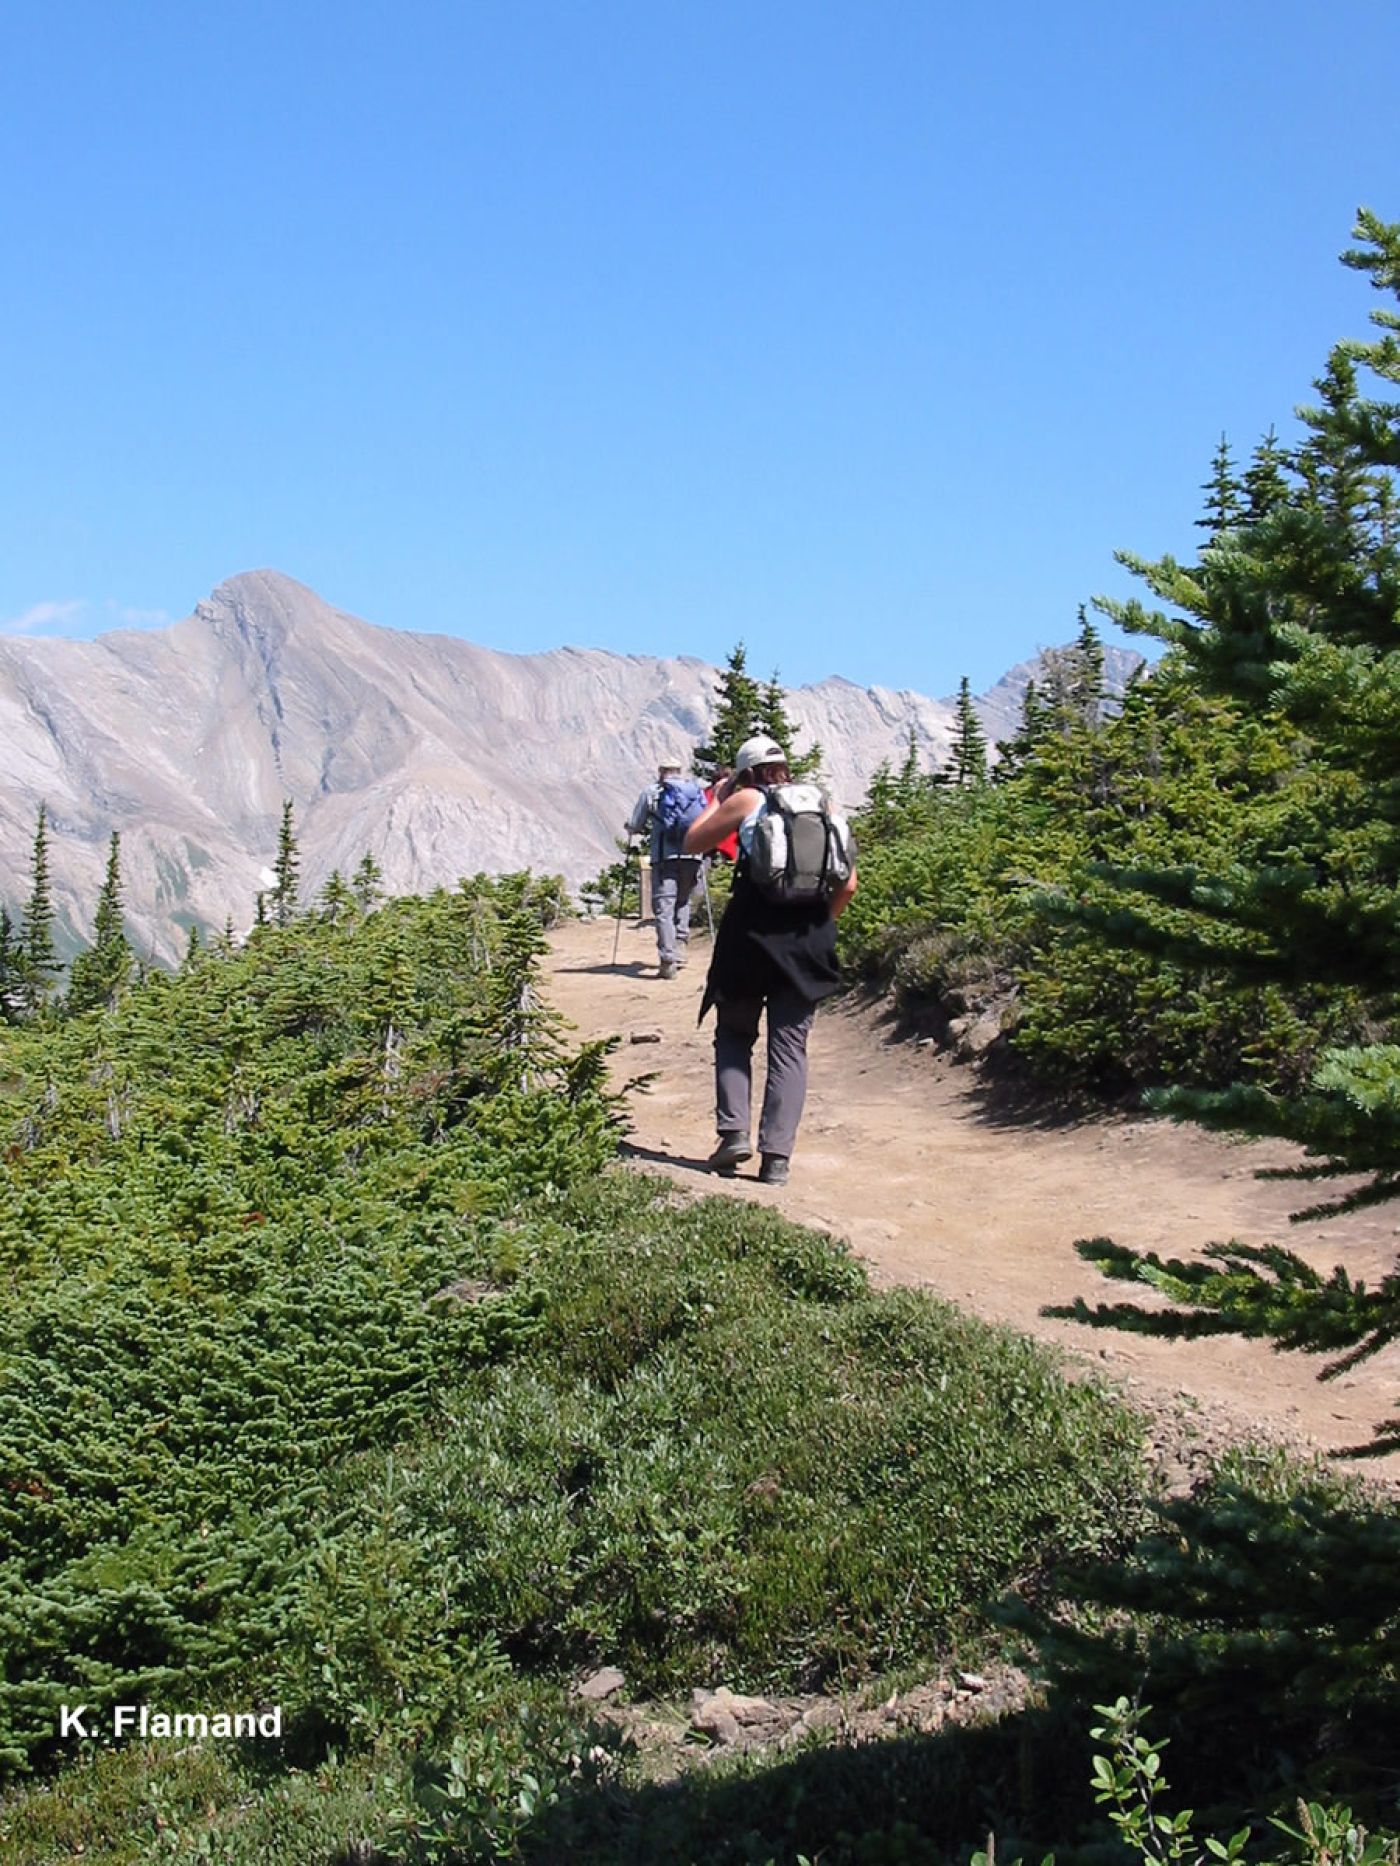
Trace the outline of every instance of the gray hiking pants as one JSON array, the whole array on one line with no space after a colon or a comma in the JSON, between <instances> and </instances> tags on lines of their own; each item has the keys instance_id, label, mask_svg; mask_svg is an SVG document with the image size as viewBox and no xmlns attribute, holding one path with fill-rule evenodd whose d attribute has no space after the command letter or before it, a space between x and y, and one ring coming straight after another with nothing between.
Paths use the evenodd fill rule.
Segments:
<instances>
[{"instance_id":1,"label":"gray hiking pants","mask_svg":"<svg viewBox=\"0 0 1400 1866\"><path fill-rule=\"evenodd\" d=\"M807 1080L806 1046L816 1007L796 990L786 990L767 997L767 1074L757 1147L764 1154L791 1156L805 1099ZM718 1005L714 1043L716 1076L716 1127L721 1137L736 1134L748 1138L751 1118L751 1061L765 999L757 997L722 1000Z\"/></svg>"},{"instance_id":2,"label":"gray hiking pants","mask_svg":"<svg viewBox=\"0 0 1400 1866\"><path fill-rule=\"evenodd\" d=\"M652 868L652 900L659 960L663 964L676 961L684 955L689 936L691 896L698 881L701 865L700 857L681 857L666 858Z\"/></svg>"}]
</instances>

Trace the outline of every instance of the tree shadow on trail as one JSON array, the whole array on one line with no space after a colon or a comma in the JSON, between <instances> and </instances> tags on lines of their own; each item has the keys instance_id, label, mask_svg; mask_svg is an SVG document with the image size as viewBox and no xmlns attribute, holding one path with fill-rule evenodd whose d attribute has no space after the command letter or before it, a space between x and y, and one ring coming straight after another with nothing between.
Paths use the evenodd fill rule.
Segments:
<instances>
[{"instance_id":1,"label":"tree shadow on trail","mask_svg":"<svg viewBox=\"0 0 1400 1866\"><path fill-rule=\"evenodd\" d=\"M1146 1120L1151 1118L1142 1106L1142 1089L1104 1090L1095 1094L1068 1084L1058 1085L1034 1078L1017 1058L992 1056L979 1066L966 1065L966 1097L981 1124L998 1129L1060 1131L1116 1124L1127 1118Z\"/></svg>"},{"instance_id":2,"label":"tree shadow on trail","mask_svg":"<svg viewBox=\"0 0 1400 1866\"><path fill-rule=\"evenodd\" d=\"M760 1767L710 1772L702 1762L672 1780L628 1788L572 1788L526 1845L523 1857L534 1866L565 1859L587 1866L652 1866L660 1859L679 1866L792 1866L800 1854L829 1866L869 1859L921 1866L966 1855L994 1829L1000 1839L1019 1830L1019 1803L1028 1784L1020 1716L996 1724L797 1750L783 1763L758 1755ZM1069 1771L1086 1779L1086 1768Z\"/></svg>"},{"instance_id":3,"label":"tree shadow on trail","mask_svg":"<svg viewBox=\"0 0 1400 1866\"><path fill-rule=\"evenodd\" d=\"M522 1857L533 1866L568 1858L579 1866L700 1866L793 1866L801 1854L830 1866L869 1862L927 1866L965 1856L993 1830L1007 1857L1015 1857L1017 1837L1031 1822L1035 1835L1075 1831L1089 1809L1087 1748L1083 1737L1034 1710L982 1725L951 1727L940 1732L803 1748L775 1764L770 1753L756 1758L760 1766L711 1772L703 1763L667 1782L571 1790L527 1843Z\"/></svg>"},{"instance_id":4,"label":"tree shadow on trail","mask_svg":"<svg viewBox=\"0 0 1400 1866\"><path fill-rule=\"evenodd\" d=\"M1143 1119L1142 1088L1136 1085L1102 1086L1093 1091L1066 1083L1054 1083L1034 1074L1027 1063L1002 1040L977 1062L959 1060L948 1038L949 1016L940 1006L900 1007L878 989L858 985L840 1000L845 1009L868 1018L885 1049L906 1051L915 1045L928 1054L930 1063L940 1065L981 1123L996 1128L1050 1131L1090 1126L1131 1116Z\"/></svg>"}]
</instances>

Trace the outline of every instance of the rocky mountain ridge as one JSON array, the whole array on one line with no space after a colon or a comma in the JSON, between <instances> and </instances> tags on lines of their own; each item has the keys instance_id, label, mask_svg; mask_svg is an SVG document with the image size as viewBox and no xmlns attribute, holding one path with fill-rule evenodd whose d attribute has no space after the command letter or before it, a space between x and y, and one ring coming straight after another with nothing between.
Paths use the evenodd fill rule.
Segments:
<instances>
[{"instance_id":1,"label":"rocky mountain ridge","mask_svg":"<svg viewBox=\"0 0 1400 1866\"><path fill-rule=\"evenodd\" d=\"M0 900L14 913L26 896L35 811L47 804L55 903L66 944L84 943L112 828L121 832L128 926L145 951L167 959L180 951L189 925L245 927L273 859L283 799L293 800L308 894L371 851L395 894L452 883L463 873L530 867L579 883L614 858L616 829L661 755L683 755L706 737L719 670L696 658L657 659L570 647L523 656L483 649L457 637L384 629L337 610L287 576L267 569L231 577L182 622L155 632L114 631L90 641L0 638ZM881 759L901 760L911 727L930 767L948 752L953 703L834 678L786 695L801 745L820 741L833 796L854 806ZM977 706L992 742L1014 730L1030 661L981 698Z\"/></svg>"}]
</instances>

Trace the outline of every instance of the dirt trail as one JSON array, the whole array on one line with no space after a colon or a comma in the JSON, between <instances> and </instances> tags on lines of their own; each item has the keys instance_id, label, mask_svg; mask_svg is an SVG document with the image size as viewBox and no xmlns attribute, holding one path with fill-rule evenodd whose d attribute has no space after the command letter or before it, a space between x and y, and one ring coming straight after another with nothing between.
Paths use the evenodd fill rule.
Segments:
<instances>
[{"instance_id":1,"label":"dirt trail","mask_svg":"<svg viewBox=\"0 0 1400 1866\"><path fill-rule=\"evenodd\" d=\"M1237 1429L1333 1449L1363 1443L1394 1401L1400 1343L1328 1385L1316 1381L1317 1360L1230 1338L1171 1343L1045 1319L1040 1306L1074 1299L1116 1300L1132 1292L1099 1278L1072 1250L1075 1238L1102 1235L1186 1257L1214 1239L1285 1243L1324 1271L1339 1262L1368 1283L1394 1265L1395 1207L1294 1227L1286 1219L1305 1187L1255 1179L1257 1168L1290 1163L1297 1153L1280 1143L1238 1143L1159 1120L1117 1115L1052 1126L998 1116L972 1072L924 1048L889 1039L869 1010L824 1006L813 1028L809 1098L788 1188L764 1189L752 1177L718 1181L702 1165L713 1143L711 1022L695 1025L709 946L697 940L694 961L672 982L656 979L653 931L624 922L613 969L614 921L568 923L551 936L551 998L585 1037L622 1034L614 1065L617 1080L656 1071L653 1089L634 1098L633 1156L698 1193L724 1190L775 1205L791 1218L844 1236L869 1262L876 1282L924 1286L990 1320L1006 1322L1091 1361L1151 1403L1194 1401ZM1400 1458L1369 1471L1400 1480ZM661 1040L634 1045L631 1034L651 1031Z\"/></svg>"}]
</instances>

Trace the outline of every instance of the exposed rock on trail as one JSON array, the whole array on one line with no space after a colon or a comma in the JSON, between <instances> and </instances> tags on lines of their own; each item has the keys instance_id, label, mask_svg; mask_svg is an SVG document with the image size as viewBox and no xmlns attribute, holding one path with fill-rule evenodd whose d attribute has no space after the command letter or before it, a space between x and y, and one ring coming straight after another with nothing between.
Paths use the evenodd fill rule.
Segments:
<instances>
[{"instance_id":1,"label":"exposed rock on trail","mask_svg":"<svg viewBox=\"0 0 1400 1866\"><path fill-rule=\"evenodd\" d=\"M1118 1115L1039 1123L1000 1116L980 1092L976 1072L927 1047L892 1041L867 1009L822 1007L811 1039L811 1087L789 1186L769 1189L747 1174L721 1181L704 1170L713 1139L711 1024L696 1028L708 948L697 940L694 961L675 981L655 978L653 930L624 922L616 969L610 964L615 921L569 923L551 935L550 994L585 1036L624 1035L612 1065L618 1082L639 1074L639 1057L624 1039L639 1024L661 1035L645 1050L652 1086L633 1100L632 1158L701 1194L721 1191L774 1204L791 1218L848 1238L879 1283L923 1286L983 1317L1055 1343L1129 1389L1129 1397L1155 1413L1199 1421L1202 1444L1251 1434L1329 1451L1365 1443L1394 1402L1400 1343L1333 1382L1319 1384L1317 1360L1228 1337L1172 1342L1047 1319L1039 1311L1048 1302L1118 1300L1133 1292L1099 1278L1073 1251L1075 1239L1098 1235L1180 1256L1192 1256L1212 1241L1284 1242L1325 1272L1343 1261L1353 1277L1372 1281L1394 1265L1395 1207L1295 1226L1287 1221L1304 1188L1253 1176L1300 1157L1282 1142L1237 1142L1158 1119Z\"/></svg>"},{"instance_id":2,"label":"exposed rock on trail","mask_svg":"<svg viewBox=\"0 0 1400 1866\"><path fill-rule=\"evenodd\" d=\"M647 1759L648 1772L656 1779L665 1779L739 1755L782 1754L814 1739L847 1743L866 1742L896 1735L930 1734L950 1725L987 1721L1023 1708L1031 1696L1030 1682L1022 1670L996 1660L982 1673L953 1672L885 1695L879 1680L842 1695L820 1693L757 1698L734 1693L724 1686L694 1689L687 1707L676 1701L611 1702L601 1707L598 1715L632 1740Z\"/></svg>"}]
</instances>

